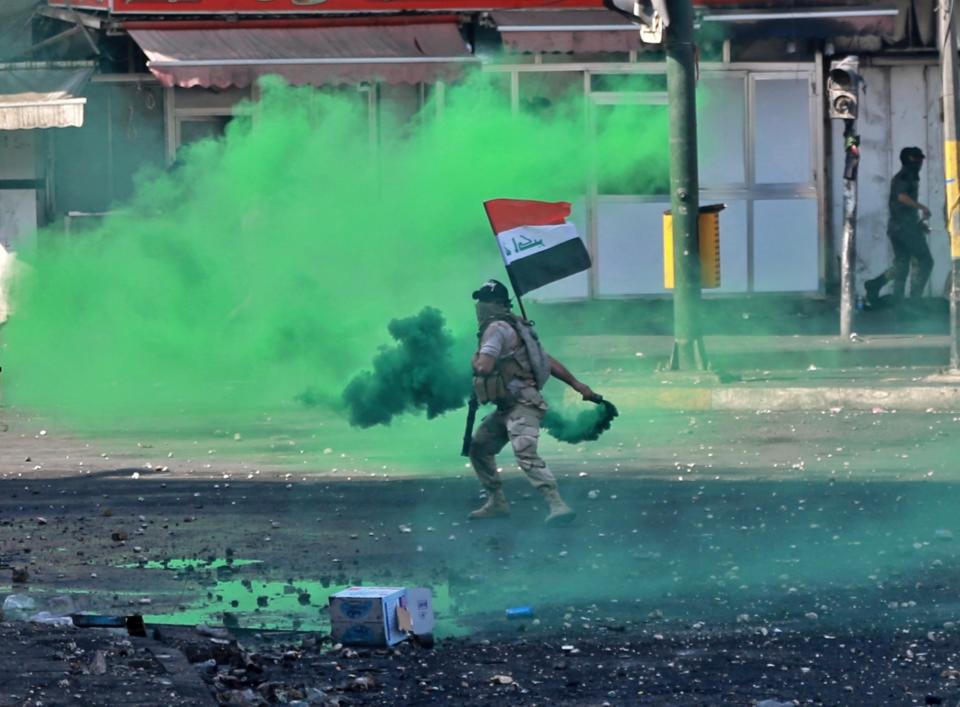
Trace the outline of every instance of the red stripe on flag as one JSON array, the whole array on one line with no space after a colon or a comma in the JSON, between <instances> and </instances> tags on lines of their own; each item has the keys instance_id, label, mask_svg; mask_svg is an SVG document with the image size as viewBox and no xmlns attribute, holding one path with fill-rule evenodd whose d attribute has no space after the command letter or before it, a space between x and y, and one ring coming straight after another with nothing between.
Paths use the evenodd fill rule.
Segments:
<instances>
[{"instance_id":1,"label":"red stripe on flag","mask_svg":"<svg viewBox=\"0 0 960 707\"><path fill-rule=\"evenodd\" d=\"M547 225L556 225L563 224L571 212L571 204L567 202L548 202L529 200L501 199L494 199L483 203L494 232L498 234L508 230L522 226Z\"/></svg>"}]
</instances>

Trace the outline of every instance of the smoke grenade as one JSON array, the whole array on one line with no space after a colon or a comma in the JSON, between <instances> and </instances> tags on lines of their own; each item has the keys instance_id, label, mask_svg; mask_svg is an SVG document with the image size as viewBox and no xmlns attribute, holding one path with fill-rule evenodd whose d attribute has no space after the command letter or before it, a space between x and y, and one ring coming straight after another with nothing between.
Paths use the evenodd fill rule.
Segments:
<instances>
[{"instance_id":1,"label":"smoke grenade","mask_svg":"<svg viewBox=\"0 0 960 707\"><path fill-rule=\"evenodd\" d=\"M365 428L380 424L389 424L393 417L400 414L424 411L429 419L463 406L470 384L466 366L455 366L453 357L454 339L444 328L445 321L440 311L427 306L416 316L389 321L388 330L396 345L382 347L372 362L373 370L360 373L351 380L343 391L342 398L347 410L350 424Z\"/></svg>"},{"instance_id":2,"label":"smoke grenade","mask_svg":"<svg viewBox=\"0 0 960 707\"><path fill-rule=\"evenodd\" d=\"M596 441L602 433L609 429L613 420L619 413L615 406L607 400L601 400L595 407L581 412L574 418L568 418L552 410L548 411L543 420L543 426L551 435L560 441L575 444L585 441Z\"/></svg>"}]
</instances>

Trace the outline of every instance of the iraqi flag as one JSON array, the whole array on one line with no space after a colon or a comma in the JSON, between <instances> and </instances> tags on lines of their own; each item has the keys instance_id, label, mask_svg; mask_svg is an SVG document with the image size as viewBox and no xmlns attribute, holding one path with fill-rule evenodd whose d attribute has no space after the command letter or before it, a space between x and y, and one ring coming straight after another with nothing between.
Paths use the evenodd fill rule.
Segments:
<instances>
[{"instance_id":1,"label":"iraqi flag","mask_svg":"<svg viewBox=\"0 0 960 707\"><path fill-rule=\"evenodd\" d=\"M550 283L587 269L591 266L590 256L573 223L568 220L571 210L570 203L506 199L496 199L483 203L516 294L519 296Z\"/></svg>"}]
</instances>

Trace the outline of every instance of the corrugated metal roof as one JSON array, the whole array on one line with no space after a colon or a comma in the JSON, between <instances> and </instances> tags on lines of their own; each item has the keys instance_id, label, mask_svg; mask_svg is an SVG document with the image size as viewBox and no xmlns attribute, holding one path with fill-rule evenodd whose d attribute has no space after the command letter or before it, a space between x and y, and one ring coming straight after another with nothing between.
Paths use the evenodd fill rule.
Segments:
<instances>
[{"instance_id":1,"label":"corrugated metal roof","mask_svg":"<svg viewBox=\"0 0 960 707\"><path fill-rule=\"evenodd\" d=\"M454 22L294 28L179 29L131 29L130 34L147 55L149 69L167 86L249 86L261 75L278 74L292 83L318 85L379 79L392 83L410 83L457 78L465 63L475 61Z\"/></svg>"},{"instance_id":2,"label":"corrugated metal roof","mask_svg":"<svg viewBox=\"0 0 960 707\"><path fill-rule=\"evenodd\" d=\"M618 13L608 10L507 10L491 12L491 15L500 31L535 31L539 29L551 30L582 31L639 30L639 24Z\"/></svg>"},{"instance_id":3,"label":"corrugated metal roof","mask_svg":"<svg viewBox=\"0 0 960 707\"><path fill-rule=\"evenodd\" d=\"M511 51L522 52L571 53L626 52L641 49L643 44L640 34L641 26L620 14L609 10L509 10L490 13L501 34L504 47Z\"/></svg>"}]
</instances>

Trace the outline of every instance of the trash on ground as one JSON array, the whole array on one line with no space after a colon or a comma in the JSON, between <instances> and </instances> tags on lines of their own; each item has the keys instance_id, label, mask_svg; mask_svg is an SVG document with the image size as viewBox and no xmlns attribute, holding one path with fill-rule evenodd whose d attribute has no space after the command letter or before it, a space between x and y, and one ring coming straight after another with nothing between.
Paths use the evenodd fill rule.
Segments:
<instances>
[{"instance_id":1,"label":"trash on ground","mask_svg":"<svg viewBox=\"0 0 960 707\"><path fill-rule=\"evenodd\" d=\"M533 607L529 606L522 606L518 607L514 607L505 609L506 618L511 620L518 619L533 618L535 613Z\"/></svg>"},{"instance_id":2,"label":"trash on ground","mask_svg":"<svg viewBox=\"0 0 960 707\"><path fill-rule=\"evenodd\" d=\"M74 627L71 617L54 613L47 611L42 611L31 616L29 620L34 623L64 627Z\"/></svg>"},{"instance_id":3,"label":"trash on ground","mask_svg":"<svg viewBox=\"0 0 960 707\"><path fill-rule=\"evenodd\" d=\"M434 620L431 591L427 588L385 587L351 587L329 596L329 607L332 639L345 645L390 646L403 641L412 636L432 638Z\"/></svg>"},{"instance_id":4,"label":"trash on ground","mask_svg":"<svg viewBox=\"0 0 960 707\"><path fill-rule=\"evenodd\" d=\"M70 615L74 625L80 628L125 628L130 636L147 636L143 617L138 614L127 616L107 615L78 613Z\"/></svg>"},{"instance_id":5,"label":"trash on ground","mask_svg":"<svg viewBox=\"0 0 960 707\"><path fill-rule=\"evenodd\" d=\"M14 621L21 620L27 620L36 610L36 604L34 598L20 594L11 594L5 598L2 607L2 614L5 619Z\"/></svg>"}]
</instances>

